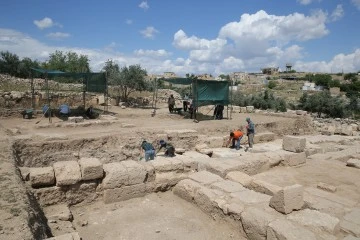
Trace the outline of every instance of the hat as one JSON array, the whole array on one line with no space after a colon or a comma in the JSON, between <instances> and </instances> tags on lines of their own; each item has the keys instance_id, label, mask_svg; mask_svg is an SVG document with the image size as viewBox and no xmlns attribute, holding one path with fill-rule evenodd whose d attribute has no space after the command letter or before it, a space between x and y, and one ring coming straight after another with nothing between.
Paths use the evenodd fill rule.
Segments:
<instances>
[{"instance_id":1,"label":"hat","mask_svg":"<svg viewBox=\"0 0 360 240\"><path fill-rule=\"evenodd\" d=\"M248 117L247 116L246 121L250 121L250 118Z\"/></svg>"},{"instance_id":2,"label":"hat","mask_svg":"<svg viewBox=\"0 0 360 240\"><path fill-rule=\"evenodd\" d=\"M165 141L164 140L160 140L159 144L160 142L160 145L164 145L165 143Z\"/></svg>"}]
</instances>

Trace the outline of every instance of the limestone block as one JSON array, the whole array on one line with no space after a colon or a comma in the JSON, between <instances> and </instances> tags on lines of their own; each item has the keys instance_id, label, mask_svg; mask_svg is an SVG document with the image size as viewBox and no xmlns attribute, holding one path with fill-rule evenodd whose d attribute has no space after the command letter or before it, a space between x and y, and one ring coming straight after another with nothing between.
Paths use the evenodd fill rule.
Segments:
<instances>
[{"instance_id":1,"label":"limestone block","mask_svg":"<svg viewBox=\"0 0 360 240\"><path fill-rule=\"evenodd\" d=\"M81 238L78 232L71 232L73 233L69 233L58 236L45 239L46 240L81 240Z\"/></svg>"},{"instance_id":2,"label":"limestone block","mask_svg":"<svg viewBox=\"0 0 360 240\"><path fill-rule=\"evenodd\" d=\"M344 238L342 239L345 240L360 240L360 237L358 238L351 235L349 235Z\"/></svg>"},{"instance_id":3,"label":"limestone block","mask_svg":"<svg viewBox=\"0 0 360 240\"><path fill-rule=\"evenodd\" d=\"M254 112L254 106L246 106L246 111L247 113L251 113Z\"/></svg>"},{"instance_id":4,"label":"limestone block","mask_svg":"<svg viewBox=\"0 0 360 240\"><path fill-rule=\"evenodd\" d=\"M67 187L66 196L66 202L70 205L74 205L82 202L89 203L95 201L98 196L97 191L97 183L95 182L89 182L81 183L81 182L69 186Z\"/></svg>"},{"instance_id":5,"label":"limestone block","mask_svg":"<svg viewBox=\"0 0 360 240\"><path fill-rule=\"evenodd\" d=\"M176 155L177 154L183 155L181 154L185 153L186 150L183 148L176 148L175 151Z\"/></svg>"},{"instance_id":6,"label":"limestone block","mask_svg":"<svg viewBox=\"0 0 360 240\"><path fill-rule=\"evenodd\" d=\"M239 171L234 171L230 172L226 175L226 179L228 179L239 183L244 186L244 187L249 188L250 185L253 180L253 178L247 174Z\"/></svg>"},{"instance_id":7,"label":"limestone block","mask_svg":"<svg viewBox=\"0 0 360 240\"><path fill-rule=\"evenodd\" d=\"M301 209L304 204L303 195L304 189L303 191L303 186L296 184L297 185L288 186L279 191L271 198L270 202L270 206L272 207L279 212L286 214L290 213L294 210L298 210Z\"/></svg>"},{"instance_id":8,"label":"limestone block","mask_svg":"<svg viewBox=\"0 0 360 240\"><path fill-rule=\"evenodd\" d=\"M246 113L247 111L246 112L246 107L240 107L240 111L238 112L242 113Z\"/></svg>"},{"instance_id":9,"label":"limestone block","mask_svg":"<svg viewBox=\"0 0 360 240\"><path fill-rule=\"evenodd\" d=\"M295 225L290 222L286 220L276 220L268 224L269 225L267 231L267 240L316 240L316 238L315 234L308 230L302 227Z\"/></svg>"},{"instance_id":10,"label":"limestone block","mask_svg":"<svg viewBox=\"0 0 360 240\"><path fill-rule=\"evenodd\" d=\"M306 153L304 152L300 152L302 153L294 153L285 155L284 161L281 162L286 166L296 166L307 163L306 162Z\"/></svg>"},{"instance_id":11,"label":"limestone block","mask_svg":"<svg viewBox=\"0 0 360 240\"><path fill-rule=\"evenodd\" d=\"M274 221L276 218L276 216L265 212L261 210L256 208L251 207L246 209L241 213L241 221L246 234L248 239L257 240L266 240L267 232L267 228L270 222Z\"/></svg>"},{"instance_id":12,"label":"limestone block","mask_svg":"<svg viewBox=\"0 0 360 240\"><path fill-rule=\"evenodd\" d=\"M110 189L119 188L128 183L128 179L129 179L127 172L127 170L125 166L119 162L115 162L113 163L103 164L103 168L106 174L105 173L105 177L103 180L103 185L104 189Z\"/></svg>"},{"instance_id":13,"label":"limestone block","mask_svg":"<svg viewBox=\"0 0 360 240\"><path fill-rule=\"evenodd\" d=\"M210 157L208 155L202 154L198 152L194 151L186 151L183 155L193 159L195 160L202 159L210 159Z\"/></svg>"},{"instance_id":14,"label":"limestone block","mask_svg":"<svg viewBox=\"0 0 360 240\"><path fill-rule=\"evenodd\" d=\"M144 166L137 162L132 160L127 160L129 161L122 161L121 164L123 164L125 166L127 173L128 177L128 181L124 184L128 185L131 185L143 183L145 180L147 172Z\"/></svg>"},{"instance_id":15,"label":"limestone block","mask_svg":"<svg viewBox=\"0 0 360 240\"><path fill-rule=\"evenodd\" d=\"M76 117L68 117L68 122L75 123L77 123L84 122L84 118L82 117L74 116Z\"/></svg>"},{"instance_id":16,"label":"limestone block","mask_svg":"<svg viewBox=\"0 0 360 240\"><path fill-rule=\"evenodd\" d=\"M300 110L296 110L296 115L305 115L308 113L306 111Z\"/></svg>"},{"instance_id":17,"label":"limestone block","mask_svg":"<svg viewBox=\"0 0 360 240\"><path fill-rule=\"evenodd\" d=\"M102 178L104 174L103 168L101 163L99 159L97 158L81 158L79 161L79 163L81 171L82 180L92 180L100 178Z\"/></svg>"},{"instance_id":18,"label":"limestone block","mask_svg":"<svg viewBox=\"0 0 360 240\"><path fill-rule=\"evenodd\" d=\"M253 191L254 190L246 190L238 192L232 193L231 192L231 197L239 201L244 204L267 203L269 202L271 197L267 195Z\"/></svg>"},{"instance_id":19,"label":"limestone block","mask_svg":"<svg viewBox=\"0 0 360 240\"><path fill-rule=\"evenodd\" d=\"M254 139L254 143L267 142L274 141L275 139L275 134L271 132L262 132L264 133L259 133L255 134Z\"/></svg>"},{"instance_id":20,"label":"limestone block","mask_svg":"<svg viewBox=\"0 0 360 240\"><path fill-rule=\"evenodd\" d=\"M207 149L210 148L206 145L208 144L203 143L202 144L198 144L195 146L195 150L199 152L203 149Z\"/></svg>"},{"instance_id":21,"label":"limestone block","mask_svg":"<svg viewBox=\"0 0 360 240\"><path fill-rule=\"evenodd\" d=\"M185 156L176 156L176 158L182 161L184 169L185 172L192 171L197 171L198 169L198 162L196 160L189 158Z\"/></svg>"},{"instance_id":22,"label":"limestone block","mask_svg":"<svg viewBox=\"0 0 360 240\"><path fill-rule=\"evenodd\" d=\"M334 125L328 125L330 126L324 128L324 130L323 128L321 132L323 135L327 135L330 136L335 134L336 128Z\"/></svg>"},{"instance_id":23,"label":"limestone block","mask_svg":"<svg viewBox=\"0 0 360 240\"><path fill-rule=\"evenodd\" d=\"M304 138L292 136L284 136L283 138L283 142L282 146L284 150L292 152L299 153L304 151L306 146L306 139Z\"/></svg>"},{"instance_id":24,"label":"limestone block","mask_svg":"<svg viewBox=\"0 0 360 240\"><path fill-rule=\"evenodd\" d=\"M104 192L104 203L110 203L122 201L138 197L143 197L147 193L146 188L146 184L142 183L138 184L129 186L124 186L120 188L109 189L105 189Z\"/></svg>"},{"instance_id":25,"label":"limestone block","mask_svg":"<svg viewBox=\"0 0 360 240\"><path fill-rule=\"evenodd\" d=\"M159 156L155 158L157 159L153 161L151 161L151 163L154 167L156 172L160 172L171 171L173 170L173 166L169 159L170 158L160 157Z\"/></svg>"},{"instance_id":26,"label":"limestone block","mask_svg":"<svg viewBox=\"0 0 360 240\"><path fill-rule=\"evenodd\" d=\"M360 208L356 208L352 210L352 211L345 215L343 219L340 224L342 230L348 233L350 233L357 237L360 237Z\"/></svg>"},{"instance_id":27,"label":"limestone block","mask_svg":"<svg viewBox=\"0 0 360 240\"><path fill-rule=\"evenodd\" d=\"M316 210L305 209L303 210L294 212L287 216L287 219L290 220L294 221L315 231L316 232L320 232L324 231L329 233L332 234L336 234L339 230L339 224L340 222L338 218L333 217L328 214L324 213L322 213Z\"/></svg>"},{"instance_id":28,"label":"limestone block","mask_svg":"<svg viewBox=\"0 0 360 240\"><path fill-rule=\"evenodd\" d=\"M201 188L201 185L198 183L192 180L188 179L183 179L185 180L181 180L173 189L173 193L178 196L190 202L192 202L194 199L197 190Z\"/></svg>"},{"instance_id":29,"label":"limestone block","mask_svg":"<svg viewBox=\"0 0 360 240\"><path fill-rule=\"evenodd\" d=\"M346 166L352 167L360 169L360 160L358 159L349 159L346 164Z\"/></svg>"},{"instance_id":30,"label":"limestone block","mask_svg":"<svg viewBox=\"0 0 360 240\"><path fill-rule=\"evenodd\" d=\"M53 166L54 168L56 180L56 185L59 186L71 185L76 183L80 181L81 179L81 174L80 167L77 161L63 161L59 162L55 162Z\"/></svg>"},{"instance_id":31,"label":"limestone block","mask_svg":"<svg viewBox=\"0 0 360 240\"><path fill-rule=\"evenodd\" d=\"M26 167L19 167L19 170L23 181L29 181L30 179L30 168Z\"/></svg>"},{"instance_id":32,"label":"limestone block","mask_svg":"<svg viewBox=\"0 0 360 240\"><path fill-rule=\"evenodd\" d=\"M161 173L156 173L155 183L156 185L156 191L165 191L176 185L178 182L186 178L187 178L188 175L185 173L167 172L159 172Z\"/></svg>"},{"instance_id":33,"label":"limestone block","mask_svg":"<svg viewBox=\"0 0 360 240\"><path fill-rule=\"evenodd\" d=\"M39 203L42 206L46 206L53 205L66 202L66 198L65 189L61 187L54 186L52 187L42 188L36 189L32 189L32 193L33 192L36 199Z\"/></svg>"},{"instance_id":34,"label":"limestone block","mask_svg":"<svg viewBox=\"0 0 360 240\"><path fill-rule=\"evenodd\" d=\"M170 164L171 162L172 167L171 171L182 172L183 172L184 168L184 164L183 163L180 159L173 157L171 158L169 158Z\"/></svg>"},{"instance_id":35,"label":"limestone block","mask_svg":"<svg viewBox=\"0 0 360 240\"><path fill-rule=\"evenodd\" d=\"M353 132L353 130L352 126L346 125L347 126L342 126L341 130L341 134L344 135L348 136L352 136Z\"/></svg>"},{"instance_id":36,"label":"limestone block","mask_svg":"<svg viewBox=\"0 0 360 240\"><path fill-rule=\"evenodd\" d=\"M210 149L213 148L221 148L223 145L224 140L223 137L218 137L214 136L212 137L207 137L205 141L205 142Z\"/></svg>"},{"instance_id":37,"label":"limestone block","mask_svg":"<svg viewBox=\"0 0 360 240\"><path fill-rule=\"evenodd\" d=\"M155 180L155 169L151 163L147 162L142 165L145 167L146 173L146 182L151 182Z\"/></svg>"},{"instance_id":38,"label":"limestone block","mask_svg":"<svg viewBox=\"0 0 360 240\"><path fill-rule=\"evenodd\" d=\"M282 189L282 188L276 185L263 181L258 179L254 179L251 183L249 187L249 189L272 196Z\"/></svg>"},{"instance_id":39,"label":"limestone block","mask_svg":"<svg viewBox=\"0 0 360 240\"><path fill-rule=\"evenodd\" d=\"M228 180L223 180L218 182L212 183L210 187L216 189L220 190L227 193L232 193L242 191L246 190L245 189L240 183Z\"/></svg>"},{"instance_id":40,"label":"limestone block","mask_svg":"<svg viewBox=\"0 0 360 240\"><path fill-rule=\"evenodd\" d=\"M73 221L73 216L69 208L66 204L59 204L57 205L51 206L44 208L44 212L47 219L50 220Z\"/></svg>"},{"instance_id":41,"label":"limestone block","mask_svg":"<svg viewBox=\"0 0 360 240\"><path fill-rule=\"evenodd\" d=\"M232 166L228 164L223 161L219 161L214 159L214 161L209 161L206 165L206 171L210 172L223 178L225 178L226 175L230 170L231 172Z\"/></svg>"},{"instance_id":42,"label":"limestone block","mask_svg":"<svg viewBox=\"0 0 360 240\"><path fill-rule=\"evenodd\" d=\"M54 170L53 167L45 167L41 168L30 168L30 181L32 186L34 187L49 186L54 184L55 182Z\"/></svg>"},{"instance_id":43,"label":"limestone block","mask_svg":"<svg viewBox=\"0 0 360 240\"><path fill-rule=\"evenodd\" d=\"M207 171L202 171L194 173L190 175L189 174L189 179L191 179L203 185L209 185L216 182L222 181L223 179L217 175L211 173Z\"/></svg>"},{"instance_id":44,"label":"limestone block","mask_svg":"<svg viewBox=\"0 0 360 240\"><path fill-rule=\"evenodd\" d=\"M335 186L320 182L320 183L317 184L317 188L330 192L336 192L337 188Z\"/></svg>"},{"instance_id":45,"label":"limestone block","mask_svg":"<svg viewBox=\"0 0 360 240\"><path fill-rule=\"evenodd\" d=\"M231 149L227 148L216 148L212 149L212 157L215 158L235 158L240 156L240 151L232 151Z\"/></svg>"},{"instance_id":46,"label":"limestone block","mask_svg":"<svg viewBox=\"0 0 360 240\"><path fill-rule=\"evenodd\" d=\"M196 204L200 209L209 214L211 214L218 211L218 204L216 201L219 197L215 190L209 189L203 186L201 186L196 192L194 198L194 200Z\"/></svg>"}]
</instances>

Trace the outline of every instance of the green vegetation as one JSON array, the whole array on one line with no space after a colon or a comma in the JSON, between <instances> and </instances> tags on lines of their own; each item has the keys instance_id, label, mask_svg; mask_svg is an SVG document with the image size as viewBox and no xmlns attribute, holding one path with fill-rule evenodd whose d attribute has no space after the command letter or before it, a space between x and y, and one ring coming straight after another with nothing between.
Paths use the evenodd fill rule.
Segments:
<instances>
[{"instance_id":1,"label":"green vegetation","mask_svg":"<svg viewBox=\"0 0 360 240\"><path fill-rule=\"evenodd\" d=\"M269 89L273 89L277 86L277 82L275 81L269 81L268 86Z\"/></svg>"},{"instance_id":2,"label":"green vegetation","mask_svg":"<svg viewBox=\"0 0 360 240\"><path fill-rule=\"evenodd\" d=\"M262 109L264 110L268 109L272 109L276 111L286 112L287 108L285 100L274 96L273 93L268 90L264 90L266 91L263 94L262 92L254 95L245 95L240 92L238 92L234 93L233 98L232 104L244 107L249 105L253 106L258 109Z\"/></svg>"}]
</instances>

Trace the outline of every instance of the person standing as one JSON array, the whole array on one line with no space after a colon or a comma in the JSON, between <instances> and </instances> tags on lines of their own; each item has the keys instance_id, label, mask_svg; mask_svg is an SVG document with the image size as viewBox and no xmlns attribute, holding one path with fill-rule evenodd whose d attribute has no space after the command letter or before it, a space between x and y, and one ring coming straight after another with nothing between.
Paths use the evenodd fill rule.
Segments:
<instances>
[{"instance_id":1,"label":"person standing","mask_svg":"<svg viewBox=\"0 0 360 240\"><path fill-rule=\"evenodd\" d=\"M227 141L226 146L227 148L230 143L232 140L232 144L231 148L236 148L236 150L239 150L240 148L240 143L243 136L243 132L239 130L235 130L237 131L232 131L230 134L229 140ZM236 141L236 145L235 143Z\"/></svg>"},{"instance_id":2,"label":"person standing","mask_svg":"<svg viewBox=\"0 0 360 240\"><path fill-rule=\"evenodd\" d=\"M249 146L249 148L252 148L254 143L253 144L254 140L255 128L254 124L248 116L246 119L246 120L248 124L246 127L247 131L248 140Z\"/></svg>"},{"instance_id":3,"label":"person standing","mask_svg":"<svg viewBox=\"0 0 360 240\"><path fill-rule=\"evenodd\" d=\"M189 98L187 94L184 95L183 104L183 109L185 113L187 111L189 102L188 103L189 99Z\"/></svg>"},{"instance_id":4,"label":"person standing","mask_svg":"<svg viewBox=\"0 0 360 240\"><path fill-rule=\"evenodd\" d=\"M175 99L173 95L172 93L168 99L168 104L169 112L172 113L174 109L175 105Z\"/></svg>"},{"instance_id":5,"label":"person standing","mask_svg":"<svg viewBox=\"0 0 360 240\"><path fill-rule=\"evenodd\" d=\"M143 152L144 154L145 161L154 160L155 154L155 149L152 144L148 142L145 140L143 140L141 146L140 150L142 155ZM141 157L140 158L141 160Z\"/></svg>"}]
</instances>

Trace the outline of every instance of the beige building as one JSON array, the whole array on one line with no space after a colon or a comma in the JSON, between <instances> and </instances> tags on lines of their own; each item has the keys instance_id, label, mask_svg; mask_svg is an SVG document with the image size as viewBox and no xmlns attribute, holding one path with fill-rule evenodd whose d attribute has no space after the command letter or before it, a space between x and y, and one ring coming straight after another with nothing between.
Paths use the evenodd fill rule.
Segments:
<instances>
[{"instance_id":1,"label":"beige building","mask_svg":"<svg viewBox=\"0 0 360 240\"><path fill-rule=\"evenodd\" d=\"M249 74L248 74L244 72L235 72L231 74L230 75L230 80L236 82L236 81L240 82L245 83L250 81L250 77Z\"/></svg>"},{"instance_id":2,"label":"beige building","mask_svg":"<svg viewBox=\"0 0 360 240\"><path fill-rule=\"evenodd\" d=\"M279 73L279 67L268 67L266 68L262 68L261 70L263 74L271 75Z\"/></svg>"},{"instance_id":3,"label":"beige building","mask_svg":"<svg viewBox=\"0 0 360 240\"><path fill-rule=\"evenodd\" d=\"M215 78L210 74L205 74L207 73L203 74L197 75L198 79L207 80L215 80Z\"/></svg>"},{"instance_id":4,"label":"beige building","mask_svg":"<svg viewBox=\"0 0 360 240\"><path fill-rule=\"evenodd\" d=\"M178 76L173 72L164 72L163 77L166 78L175 78Z\"/></svg>"}]
</instances>

